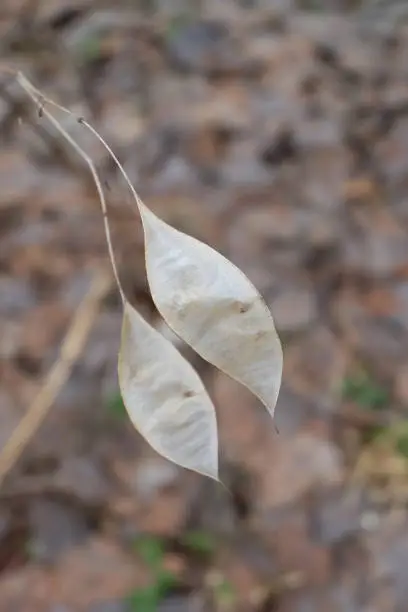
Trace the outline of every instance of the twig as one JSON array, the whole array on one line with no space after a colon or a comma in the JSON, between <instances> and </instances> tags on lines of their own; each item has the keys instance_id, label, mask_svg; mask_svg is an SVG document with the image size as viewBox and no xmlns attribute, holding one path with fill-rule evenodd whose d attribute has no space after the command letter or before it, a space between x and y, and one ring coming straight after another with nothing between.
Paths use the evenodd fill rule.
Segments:
<instances>
[{"instance_id":1,"label":"twig","mask_svg":"<svg viewBox=\"0 0 408 612\"><path fill-rule=\"evenodd\" d=\"M0 457L0 484L21 455L29 442L36 432L46 416L63 386L68 379L75 363L78 359L84 347L102 300L107 293L111 285L110 277L105 270L97 272L93 280L89 291L77 310L62 345L59 358L50 371L34 401L1 452Z\"/></svg>"},{"instance_id":2,"label":"twig","mask_svg":"<svg viewBox=\"0 0 408 612\"><path fill-rule=\"evenodd\" d=\"M101 181L95 167L94 163L90 157L70 135L47 109L45 106L45 102L52 103L42 93L33 86L23 74L19 72L16 78L20 85L41 111L41 112L76 151L88 166L93 178L99 197L104 223L106 237L110 260L115 278L121 297L123 304L126 300L125 295L120 280L113 248L107 210L106 200ZM55 103L54 106L59 106Z\"/></svg>"},{"instance_id":3,"label":"twig","mask_svg":"<svg viewBox=\"0 0 408 612\"><path fill-rule=\"evenodd\" d=\"M84 126L87 129L96 137L112 158L118 168L129 188L140 213L146 207L140 198L122 165L112 149L103 138L96 129L81 116L76 116L71 110L47 97L43 93L30 83L24 75L18 72L17 79L20 84L29 94L32 99L34 99L45 115L47 113L44 109L45 105L50 105L70 116L76 118L77 122ZM91 160L89 158L86 160L89 166ZM58 126L59 131L61 132L61 126ZM76 150L79 146L75 143ZM71 138L68 140L73 144ZM51 116L54 122L56 120ZM68 135L64 134L65 138ZM82 156L84 156L82 151Z\"/></svg>"}]
</instances>

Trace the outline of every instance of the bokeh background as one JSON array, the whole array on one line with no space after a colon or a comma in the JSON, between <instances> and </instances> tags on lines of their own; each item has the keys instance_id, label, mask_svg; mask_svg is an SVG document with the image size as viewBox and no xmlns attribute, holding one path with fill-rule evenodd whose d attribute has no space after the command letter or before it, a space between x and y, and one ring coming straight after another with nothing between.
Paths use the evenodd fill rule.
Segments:
<instances>
[{"instance_id":1,"label":"bokeh background","mask_svg":"<svg viewBox=\"0 0 408 612\"><path fill-rule=\"evenodd\" d=\"M146 204L166 221L216 247L247 273L271 306L284 348L284 378L277 409L278 436L265 410L248 392L177 344L199 370L216 404L220 430L221 475L228 490L160 459L129 424L118 390L116 366L122 311L114 283L93 311L91 332L68 381L0 486L0 612L406 612L408 608L408 67L408 5L405 1L261 0L2 0L0 7L0 67L19 68L49 96L88 118L113 147ZM63 338L102 265L109 269L101 212L89 171L9 75L1 71L0 88L0 450L29 409L59 352ZM168 335L150 299L145 276L141 227L125 185L104 149L70 117L60 116L64 126L93 157L106 186L115 250L127 296L156 327Z\"/></svg>"}]
</instances>

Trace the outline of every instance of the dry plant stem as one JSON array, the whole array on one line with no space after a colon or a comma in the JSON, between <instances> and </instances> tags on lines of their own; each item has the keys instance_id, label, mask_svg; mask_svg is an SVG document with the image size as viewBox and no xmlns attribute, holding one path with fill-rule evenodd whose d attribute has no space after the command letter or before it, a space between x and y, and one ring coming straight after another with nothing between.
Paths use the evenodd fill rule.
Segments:
<instances>
[{"instance_id":1,"label":"dry plant stem","mask_svg":"<svg viewBox=\"0 0 408 612\"><path fill-rule=\"evenodd\" d=\"M17 80L20 85L37 106L40 114L45 116L55 128L76 151L88 166L93 177L98 194L102 211L103 219L110 260L115 278L121 297L123 304L126 300L124 291L120 281L112 243L105 196L100 179L93 162L89 155L87 154L61 125L55 117L45 108L45 103L52 103L47 99L28 81L24 75L17 73ZM58 104L53 105L62 109Z\"/></svg>"},{"instance_id":2,"label":"dry plant stem","mask_svg":"<svg viewBox=\"0 0 408 612\"><path fill-rule=\"evenodd\" d=\"M119 160L111 148L93 126L86 121L83 117L76 117L76 120L90 131L100 142L111 156L117 166L128 186L134 198L139 209L143 209L144 205L137 193L127 174ZM44 106L47 104L52 106L69 115L75 117L74 113L66 107L46 97L36 88L19 72L17 79L24 89L29 89L30 96L36 101L41 111L45 114ZM90 161L88 157L87 162L89 166ZM71 145L73 141L70 139Z\"/></svg>"},{"instance_id":3,"label":"dry plant stem","mask_svg":"<svg viewBox=\"0 0 408 612\"><path fill-rule=\"evenodd\" d=\"M111 286L111 280L106 271L101 270L96 273L89 291L77 310L62 345L59 358L50 371L34 401L1 452L0 457L0 484L21 455L27 445L36 432L46 416L63 386L69 377L73 367L82 352L96 316L102 299L104 298Z\"/></svg>"}]
</instances>

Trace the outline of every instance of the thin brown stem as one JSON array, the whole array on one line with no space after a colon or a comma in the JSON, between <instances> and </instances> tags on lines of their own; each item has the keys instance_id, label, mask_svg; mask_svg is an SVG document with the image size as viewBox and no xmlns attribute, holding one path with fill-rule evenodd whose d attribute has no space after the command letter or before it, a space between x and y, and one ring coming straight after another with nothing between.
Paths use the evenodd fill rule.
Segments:
<instances>
[{"instance_id":1,"label":"thin brown stem","mask_svg":"<svg viewBox=\"0 0 408 612\"><path fill-rule=\"evenodd\" d=\"M79 122L87 128L102 144L113 159L131 191L140 213L146 207L138 195L135 189L122 165L115 154L111 148L97 131L84 119L80 117Z\"/></svg>"},{"instance_id":2,"label":"thin brown stem","mask_svg":"<svg viewBox=\"0 0 408 612\"><path fill-rule=\"evenodd\" d=\"M71 136L62 126L59 122L46 108L46 103L51 102L40 93L28 80L22 73L17 73L17 80L20 85L41 111L41 112L55 128L76 151L88 166L93 178L98 194L102 211L106 238L107 242L109 255L113 271L123 304L126 300L125 295L120 279L117 267L112 241L105 196L100 179L94 164L91 158L85 151ZM59 105L54 105L60 108Z\"/></svg>"},{"instance_id":3,"label":"thin brown stem","mask_svg":"<svg viewBox=\"0 0 408 612\"><path fill-rule=\"evenodd\" d=\"M111 148L95 128L82 117L76 117L76 120L87 129L96 137L113 159L131 191L140 213L145 206L136 191L121 163ZM23 79L29 87L32 93L38 96L38 100L41 105L40 107L42 110L46 104L50 105L71 116L75 117L75 114L70 109L46 97L36 88L30 83L27 80L22 74L18 76Z\"/></svg>"}]
</instances>

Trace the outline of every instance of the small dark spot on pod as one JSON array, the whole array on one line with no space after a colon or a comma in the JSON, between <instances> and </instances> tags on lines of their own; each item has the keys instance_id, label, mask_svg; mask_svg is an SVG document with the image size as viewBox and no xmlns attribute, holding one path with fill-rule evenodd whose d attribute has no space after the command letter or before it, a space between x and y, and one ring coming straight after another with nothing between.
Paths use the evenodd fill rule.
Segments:
<instances>
[{"instance_id":1,"label":"small dark spot on pod","mask_svg":"<svg viewBox=\"0 0 408 612\"><path fill-rule=\"evenodd\" d=\"M194 391L190 390L185 390L183 393L183 397L185 398L189 398L194 396L195 395Z\"/></svg>"},{"instance_id":2,"label":"small dark spot on pod","mask_svg":"<svg viewBox=\"0 0 408 612\"><path fill-rule=\"evenodd\" d=\"M239 303L238 306L239 312L242 313L247 313L250 308L250 304Z\"/></svg>"}]
</instances>

